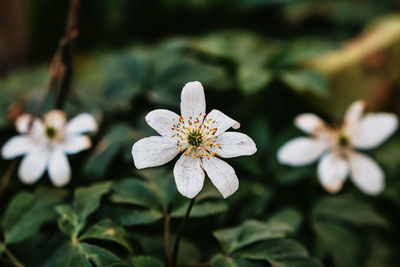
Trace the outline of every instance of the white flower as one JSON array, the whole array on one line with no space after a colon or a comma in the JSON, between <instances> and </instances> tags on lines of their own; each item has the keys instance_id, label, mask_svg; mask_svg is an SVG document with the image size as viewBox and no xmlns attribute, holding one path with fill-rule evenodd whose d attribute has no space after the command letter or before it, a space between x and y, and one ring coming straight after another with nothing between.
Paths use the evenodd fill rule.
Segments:
<instances>
[{"instance_id":1,"label":"white flower","mask_svg":"<svg viewBox=\"0 0 400 267\"><path fill-rule=\"evenodd\" d=\"M206 106L204 90L200 82L190 82L185 85L181 94L181 116L168 110L159 109L150 112L145 118L147 123L161 135L141 139L132 146L132 153L135 165L138 169L157 166L167 163L181 152L183 152L180 158L176 163L173 171L178 191L183 195L189 198L195 197L202 189L206 172L211 181L225 198L234 193L238 188L239 182L234 170L231 166L217 157L228 158L253 154L257 151L255 144L251 138L244 134L235 132L225 132L230 128L238 129L241 125L218 110L213 110L206 116L205 110Z\"/></svg>"},{"instance_id":2,"label":"white flower","mask_svg":"<svg viewBox=\"0 0 400 267\"><path fill-rule=\"evenodd\" d=\"M49 112L43 117L43 121L28 114L21 115L16 121L16 128L20 135L13 137L6 142L2 148L2 157L6 159L11 159L23 155L25 155L19 168L18 174L22 182L29 184L36 182L42 176L46 169L53 184L58 187L65 185L69 182L71 172L68 160L66 154L74 154L91 147L91 142L88 136L81 133L97 131L97 123L91 114L80 114L67 123L66 122L65 112L58 110L54 110Z\"/></svg>"},{"instance_id":3,"label":"white flower","mask_svg":"<svg viewBox=\"0 0 400 267\"><path fill-rule=\"evenodd\" d=\"M349 174L354 184L363 192L370 195L377 195L384 189L384 172L376 162L370 157L365 154L358 152L355 149L365 150L375 148L384 142L398 128L398 119L394 114L388 113L375 113L363 114L366 106L365 102L361 101L357 101L352 104L346 112L343 125L339 128L332 128L325 124L320 118L313 114L301 114L295 120L295 125L304 132L310 134L312 137L299 137L292 140L283 145L278 152L278 160L282 163L294 166L300 166L310 164L321 158L318 165L318 174L320 182L326 191L333 193L338 192Z\"/></svg>"}]
</instances>

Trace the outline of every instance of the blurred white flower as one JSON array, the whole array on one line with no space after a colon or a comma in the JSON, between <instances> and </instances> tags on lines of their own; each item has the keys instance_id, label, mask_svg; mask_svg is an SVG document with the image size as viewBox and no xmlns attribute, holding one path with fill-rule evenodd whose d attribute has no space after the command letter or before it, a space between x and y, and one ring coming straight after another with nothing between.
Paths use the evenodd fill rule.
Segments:
<instances>
[{"instance_id":1,"label":"blurred white flower","mask_svg":"<svg viewBox=\"0 0 400 267\"><path fill-rule=\"evenodd\" d=\"M238 129L241 125L218 110L213 110L206 116L206 106L204 90L200 82L190 82L185 85L181 94L181 117L172 111L160 109L152 111L145 118L147 123L161 135L141 139L132 146L132 153L135 165L138 169L157 166L167 163L181 152L183 152L180 158L176 163L173 171L178 191L183 195L189 198L195 197L202 189L206 172L211 181L225 198L234 193L238 188L239 182L234 170L231 166L217 157L228 158L254 154L257 150L255 144L251 138L244 134L235 132L225 132L230 128Z\"/></svg>"},{"instance_id":2,"label":"blurred white flower","mask_svg":"<svg viewBox=\"0 0 400 267\"><path fill-rule=\"evenodd\" d=\"M349 174L353 182L360 190L369 195L377 195L384 189L384 175L383 171L377 163L370 157L365 154L355 151L355 149L365 150L375 148L384 142L398 128L398 119L395 114L387 113L371 113L363 115L367 103L361 101L357 101L352 104L346 112L343 125L339 128L333 128L328 126L320 118L313 114L301 114L295 120L295 125L304 132L310 134L312 137L299 137L292 140L283 145L279 150L277 155L279 162L294 166L300 166L310 164L314 162L321 157L317 170L320 182L326 191L333 193L338 192Z\"/></svg>"},{"instance_id":3,"label":"blurred white flower","mask_svg":"<svg viewBox=\"0 0 400 267\"><path fill-rule=\"evenodd\" d=\"M16 129L21 134L11 138L3 145L1 153L4 159L11 159L25 154L18 171L19 176L22 182L29 184L36 182L42 176L46 169L52 182L55 186L60 187L68 183L70 179L71 172L68 160L66 154L74 154L91 147L91 141L88 136L82 134L86 132L92 132L97 130L97 123L91 114L81 114L66 123L66 117L64 112L59 110L53 110L44 115L43 121L28 114L21 115L16 121Z\"/></svg>"}]
</instances>

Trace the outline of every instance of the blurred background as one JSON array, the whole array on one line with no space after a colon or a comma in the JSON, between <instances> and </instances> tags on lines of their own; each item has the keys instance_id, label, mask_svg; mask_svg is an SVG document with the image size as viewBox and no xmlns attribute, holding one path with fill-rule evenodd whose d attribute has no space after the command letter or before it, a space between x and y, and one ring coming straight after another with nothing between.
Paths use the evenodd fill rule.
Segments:
<instances>
[{"instance_id":1,"label":"blurred background","mask_svg":"<svg viewBox=\"0 0 400 267\"><path fill-rule=\"evenodd\" d=\"M365 197L349 181L339 194L333 196L323 191L318 183L315 167L292 168L279 165L275 157L277 149L286 141L301 134L293 125L293 117L304 112L314 112L332 124L339 124L347 106L358 98L367 100L370 111L388 111L400 114L400 2L395 0L310 1L299 0L80 0L79 35L73 47L74 61L74 75L65 108L70 117L81 112L92 112L101 122L100 132L94 137L94 149L70 159L73 169L73 181L66 189L70 197L77 187L105 180L115 180L138 175L133 166L130 151L133 141L155 133L144 123L144 115L156 108L165 108L178 112L181 89L186 82L197 80L202 82L205 88L208 111L214 108L219 109L241 123L244 132L256 140L258 151L255 156L229 160L237 171L241 184L239 191L225 202L218 200L219 209L213 210L210 217L200 219L188 228L193 230L207 222L207 228L190 236L188 263L209 261L219 248L218 241L210 235L213 230L239 225L247 219L274 220L286 223L295 239L325 266L351 267L356 266L396 266L399 260L400 245L400 219L397 214L400 207L400 134L396 134L381 147L371 152L385 171L387 184L384 193L377 197ZM18 114L31 111L39 100L48 76L48 68L59 41L65 33L69 0L14 0L0 2L0 145L16 133L12 123ZM21 190L33 191L36 187L23 185L14 175L1 198L0 209L3 214L12 198ZM23 247L33 247L36 241L28 240L14 245L15 252L28 262L43 263L51 253L51 248L39 255L23 255ZM41 113L52 108L56 89L52 88L46 97ZM143 245L142 251L162 259L162 249L152 249ZM125 218L115 216L118 224L129 227L137 224ZM107 203L92 220L108 214L111 203ZM43 229L38 235L57 232L54 220L52 226ZM0 172L5 173L9 162L1 160ZM42 178L37 186L51 186L47 178ZM139 243L149 243L151 239L142 235ZM152 231L141 227L139 233ZM298 264L285 266L312 266ZM150 226L160 230L160 225Z\"/></svg>"}]
</instances>

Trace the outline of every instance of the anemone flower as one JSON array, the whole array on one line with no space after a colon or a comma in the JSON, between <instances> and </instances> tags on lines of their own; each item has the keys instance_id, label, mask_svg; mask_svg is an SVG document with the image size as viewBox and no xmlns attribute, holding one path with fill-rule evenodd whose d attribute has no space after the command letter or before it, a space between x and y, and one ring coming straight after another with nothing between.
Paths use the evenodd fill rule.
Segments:
<instances>
[{"instance_id":1,"label":"anemone flower","mask_svg":"<svg viewBox=\"0 0 400 267\"><path fill-rule=\"evenodd\" d=\"M317 169L319 180L325 190L331 193L336 193L341 189L347 177L350 175L352 181L360 190L369 195L377 195L384 189L384 172L376 162L369 156L363 153L356 151L376 148L392 135L398 126L398 119L395 114L387 113L369 113L364 115L366 104L364 101L357 101L352 104L346 112L343 125L337 128L331 127L314 114L301 114L295 120L295 125L301 130L311 135L310 137L299 137L292 140L283 145L279 150L277 154L278 159L281 163L293 166L301 166L310 164L316 161L320 158Z\"/></svg>"},{"instance_id":2,"label":"anemone flower","mask_svg":"<svg viewBox=\"0 0 400 267\"><path fill-rule=\"evenodd\" d=\"M24 114L17 118L15 125L17 130L20 134L10 139L3 145L1 153L3 158L10 159L24 155L20 166L18 172L21 181L27 184L35 183L43 174L47 168L52 183L59 188L70 181L71 170L66 154L75 154L91 147L91 141L88 136L82 134L88 132L92 132L97 130L97 123L91 114L81 114L66 123L66 117L64 112L59 110L53 110L44 115L43 120L35 118L28 114Z\"/></svg>"},{"instance_id":3,"label":"anemone flower","mask_svg":"<svg viewBox=\"0 0 400 267\"><path fill-rule=\"evenodd\" d=\"M180 153L182 154L176 163L173 171L177 188L182 195L193 199L202 189L205 177L204 170L213 184L225 198L234 193L238 188L239 182L234 170L230 165L220 159L254 154L257 150L255 144L251 138L242 133L226 131L230 128L238 129L241 125L220 111L214 109L206 115L206 104L204 90L200 82L189 82L184 87L181 94L181 117L172 111L161 109L151 111L145 118L148 125L158 132L161 136L153 136L141 139L132 146L132 153L135 166L139 169L158 166L167 163Z\"/></svg>"}]
</instances>

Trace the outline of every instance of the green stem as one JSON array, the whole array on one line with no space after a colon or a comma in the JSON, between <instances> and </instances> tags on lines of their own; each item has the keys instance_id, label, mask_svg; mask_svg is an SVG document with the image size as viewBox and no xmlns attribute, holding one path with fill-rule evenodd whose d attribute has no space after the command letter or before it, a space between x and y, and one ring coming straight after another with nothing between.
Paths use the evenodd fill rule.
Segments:
<instances>
[{"instance_id":1,"label":"green stem","mask_svg":"<svg viewBox=\"0 0 400 267\"><path fill-rule=\"evenodd\" d=\"M172 257L172 267L176 267L177 265L177 261L179 246L180 240L183 233L184 227L192 209L195 201L195 198L194 198L190 200L189 207L188 207L179 227L176 238L174 244L173 252Z\"/></svg>"},{"instance_id":2,"label":"green stem","mask_svg":"<svg viewBox=\"0 0 400 267\"><path fill-rule=\"evenodd\" d=\"M6 246L4 243L0 243L0 246L1 248L4 252L13 265L17 267L24 267L24 266L11 252Z\"/></svg>"},{"instance_id":3,"label":"green stem","mask_svg":"<svg viewBox=\"0 0 400 267\"><path fill-rule=\"evenodd\" d=\"M170 242L170 216L167 212L164 217L164 244L165 254L168 262L168 266L172 267L172 260Z\"/></svg>"}]
</instances>

